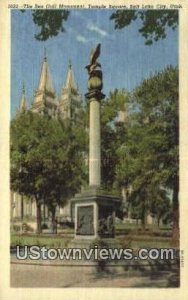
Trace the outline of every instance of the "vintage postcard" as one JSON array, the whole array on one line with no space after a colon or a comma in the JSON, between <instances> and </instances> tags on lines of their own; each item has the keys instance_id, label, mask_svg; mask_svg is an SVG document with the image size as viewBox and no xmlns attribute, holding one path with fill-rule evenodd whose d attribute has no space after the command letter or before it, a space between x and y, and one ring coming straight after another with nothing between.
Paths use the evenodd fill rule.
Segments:
<instances>
[{"instance_id":1,"label":"vintage postcard","mask_svg":"<svg viewBox=\"0 0 188 300\"><path fill-rule=\"evenodd\" d=\"M144 299L151 296L160 299L185 299L187 292L187 212L186 194L188 147L187 135L188 91L187 84L188 18L186 1L71 1L63 2L58 1L5 1L1 6L0 18L1 26L1 42L0 46L2 95L1 116L1 217L1 258L2 268L0 294L2 299L10 298L23 299L31 298L49 299L60 297L72 299L120 298L125 297Z\"/></svg>"}]
</instances>

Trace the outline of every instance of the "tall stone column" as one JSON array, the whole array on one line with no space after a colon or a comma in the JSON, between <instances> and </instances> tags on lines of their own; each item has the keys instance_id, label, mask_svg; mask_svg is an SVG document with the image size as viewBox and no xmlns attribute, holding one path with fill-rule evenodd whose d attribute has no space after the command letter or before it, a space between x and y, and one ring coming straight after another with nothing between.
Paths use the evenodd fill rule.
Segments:
<instances>
[{"instance_id":1,"label":"tall stone column","mask_svg":"<svg viewBox=\"0 0 188 300\"><path fill-rule=\"evenodd\" d=\"M90 115L89 144L89 185L92 186L100 186L101 182L101 139L100 118L100 102L95 98L91 98L90 101Z\"/></svg>"},{"instance_id":2,"label":"tall stone column","mask_svg":"<svg viewBox=\"0 0 188 300\"><path fill-rule=\"evenodd\" d=\"M100 187L101 183L101 139L100 116L100 102L105 96L101 91L103 86L102 77L101 65L97 61L97 59L100 54L100 44L98 44L97 48L92 51L90 59L91 59L90 64L86 67L88 71L89 76L88 85L88 92L85 97L90 101L90 112L89 135L89 186L93 186Z\"/></svg>"}]
</instances>

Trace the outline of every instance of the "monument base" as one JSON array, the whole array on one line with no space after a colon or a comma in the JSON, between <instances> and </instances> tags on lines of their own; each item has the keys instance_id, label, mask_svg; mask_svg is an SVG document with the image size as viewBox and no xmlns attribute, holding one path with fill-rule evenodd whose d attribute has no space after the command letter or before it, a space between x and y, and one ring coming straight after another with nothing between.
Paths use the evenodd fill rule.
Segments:
<instances>
[{"instance_id":1,"label":"monument base","mask_svg":"<svg viewBox=\"0 0 188 300\"><path fill-rule=\"evenodd\" d=\"M105 191L98 187L94 186L89 186L80 193L75 195L75 196L71 201L74 207L75 215L75 234L74 241L79 244L85 243L90 245L92 241L96 239L113 239L115 236L115 212L120 203L120 198L109 194Z\"/></svg>"}]
</instances>

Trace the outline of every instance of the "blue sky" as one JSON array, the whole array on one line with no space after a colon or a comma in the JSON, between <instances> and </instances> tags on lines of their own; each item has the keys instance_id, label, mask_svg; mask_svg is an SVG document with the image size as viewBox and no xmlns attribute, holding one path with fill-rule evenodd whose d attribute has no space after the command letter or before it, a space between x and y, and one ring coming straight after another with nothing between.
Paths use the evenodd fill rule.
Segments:
<instances>
[{"instance_id":1,"label":"blue sky","mask_svg":"<svg viewBox=\"0 0 188 300\"><path fill-rule=\"evenodd\" d=\"M107 96L110 90L123 88L131 90L145 78L159 70L163 69L169 64L174 65L178 65L178 31L169 30L167 38L156 43L150 46L145 46L143 37L138 33L139 21L134 22L129 26L121 30L114 30L114 23L108 19L114 10L102 9L86 9L84 10L72 10L68 20L64 25L66 32L60 34L56 37L51 38L45 42L38 41L34 38L34 34L38 32L38 28L32 21L31 11L27 10L24 14L17 10L12 10L11 27L11 115L14 116L16 109L19 105L23 81L26 88L26 94L29 104L32 104L33 94L37 87L39 80L41 65L44 55L44 47L46 47L48 60L54 87L57 95L60 93L61 88L65 81L66 77L69 59L71 59L77 83L81 94L84 95L87 91L87 73L84 67L88 64L90 51L94 47L101 42L101 55L99 60L102 65L104 86L103 91Z\"/></svg>"}]
</instances>

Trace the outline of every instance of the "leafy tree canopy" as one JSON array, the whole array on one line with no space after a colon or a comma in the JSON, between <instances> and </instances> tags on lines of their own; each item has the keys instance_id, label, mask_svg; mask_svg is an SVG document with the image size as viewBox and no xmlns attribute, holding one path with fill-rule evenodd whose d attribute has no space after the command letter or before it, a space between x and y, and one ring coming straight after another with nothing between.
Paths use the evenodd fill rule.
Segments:
<instances>
[{"instance_id":1,"label":"leafy tree canopy","mask_svg":"<svg viewBox=\"0 0 188 300\"><path fill-rule=\"evenodd\" d=\"M38 34L35 34L35 38L40 41L45 41L49 38L55 36L57 36L60 32L64 32L65 31L64 27L64 23L68 18L70 12L67 10L33 10L32 13L33 22L39 27L40 31ZM26 10L22 10L23 13Z\"/></svg>"},{"instance_id":2,"label":"leafy tree canopy","mask_svg":"<svg viewBox=\"0 0 188 300\"><path fill-rule=\"evenodd\" d=\"M33 196L37 200L53 201L62 205L69 196L74 194L79 188L84 177L84 171L83 166L80 162L85 145L84 134L83 130L69 125L71 124L65 124L59 120L50 119L46 116L42 116L28 112L12 121L11 126L11 184L12 189L27 196Z\"/></svg>"},{"instance_id":3,"label":"leafy tree canopy","mask_svg":"<svg viewBox=\"0 0 188 300\"><path fill-rule=\"evenodd\" d=\"M134 181L135 187L139 186L139 178L141 183L148 180L153 180L154 183L159 182L172 189L178 176L178 142L179 131L178 108L178 72L177 68L169 67L164 72L160 72L152 77L143 81L141 85L135 89L131 99L132 103L137 104L137 111L133 111L130 118L131 122L129 124L127 141L118 148L119 154L122 158L122 163L118 170L123 183L124 174L127 173L129 180ZM122 171L126 169L126 173ZM130 164L130 169L127 168Z\"/></svg>"},{"instance_id":4,"label":"leafy tree canopy","mask_svg":"<svg viewBox=\"0 0 188 300\"><path fill-rule=\"evenodd\" d=\"M139 32L145 39L145 45L151 45L155 41L166 38L167 32L167 28L171 27L174 31L178 25L178 10L118 10L111 15L110 19L115 21L115 29L121 29L130 25L134 21L138 19L140 20L140 24Z\"/></svg>"},{"instance_id":5,"label":"leafy tree canopy","mask_svg":"<svg viewBox=\"0 0 188 300\"><path fill-rule=\"evenodd\" d=\"M121 29L130 25L135 20L140 20L140 26L139 31L141 35L145 38L145 45L152 45L153 41L157 41L166 37L168 28L175 30L178 25L178 10L118 10L112 14L110 19L115 21L115 29ZM35 34L35 38L40 41L46 41L48 38L56 36L61 32L65 32L64 24L67 20L70 14L70 10L42 10L33 10L32 13L33 22L38 26L40 30L38 34ZM25 12L25 9L20 11Z\"/></svg>"},{"instance_id":6,"label":"leafy tree canopy","mask_svg":"<svg viewBox=\"0 0 188 300\"><path fill-rule=\"evenodd\" d=\"M131 112L130 121L128 125L127 136L127 140L116 150L119 157L119 163L116 168L117 172L116 180L119 186L126 187L131 185L134 192L134 199L137 194L141 201L145 201L144 209L148 208L152 198L153 190L160 190L161 186L173 190L173 204L174 210L178 210L179 158L178 146L179 142L178 93L178 68L168 67L163 71L143 81L134 91L131 98L131 103L137 108Z\"/></svg>"},{"instance_id":7,"label":"leafy tree canopy","mask_svg":"<svg viewBox=\"0 0 188 300\"><path fill-rule=\"evenodd\" d=\"M116 189L114 185L116 173L116 164L118 163L117 148L125 141L126 131L126 122L122 122L119 117L121 113L126 116L128 108L128 99L129 95L126 90L119 90L115 89L114 91L110 92L108 98L104 100L101 104L101 134L102 138L101 142L102 158L102 181L105 188L111 190Z\"/></svg>"}]
</instances>

